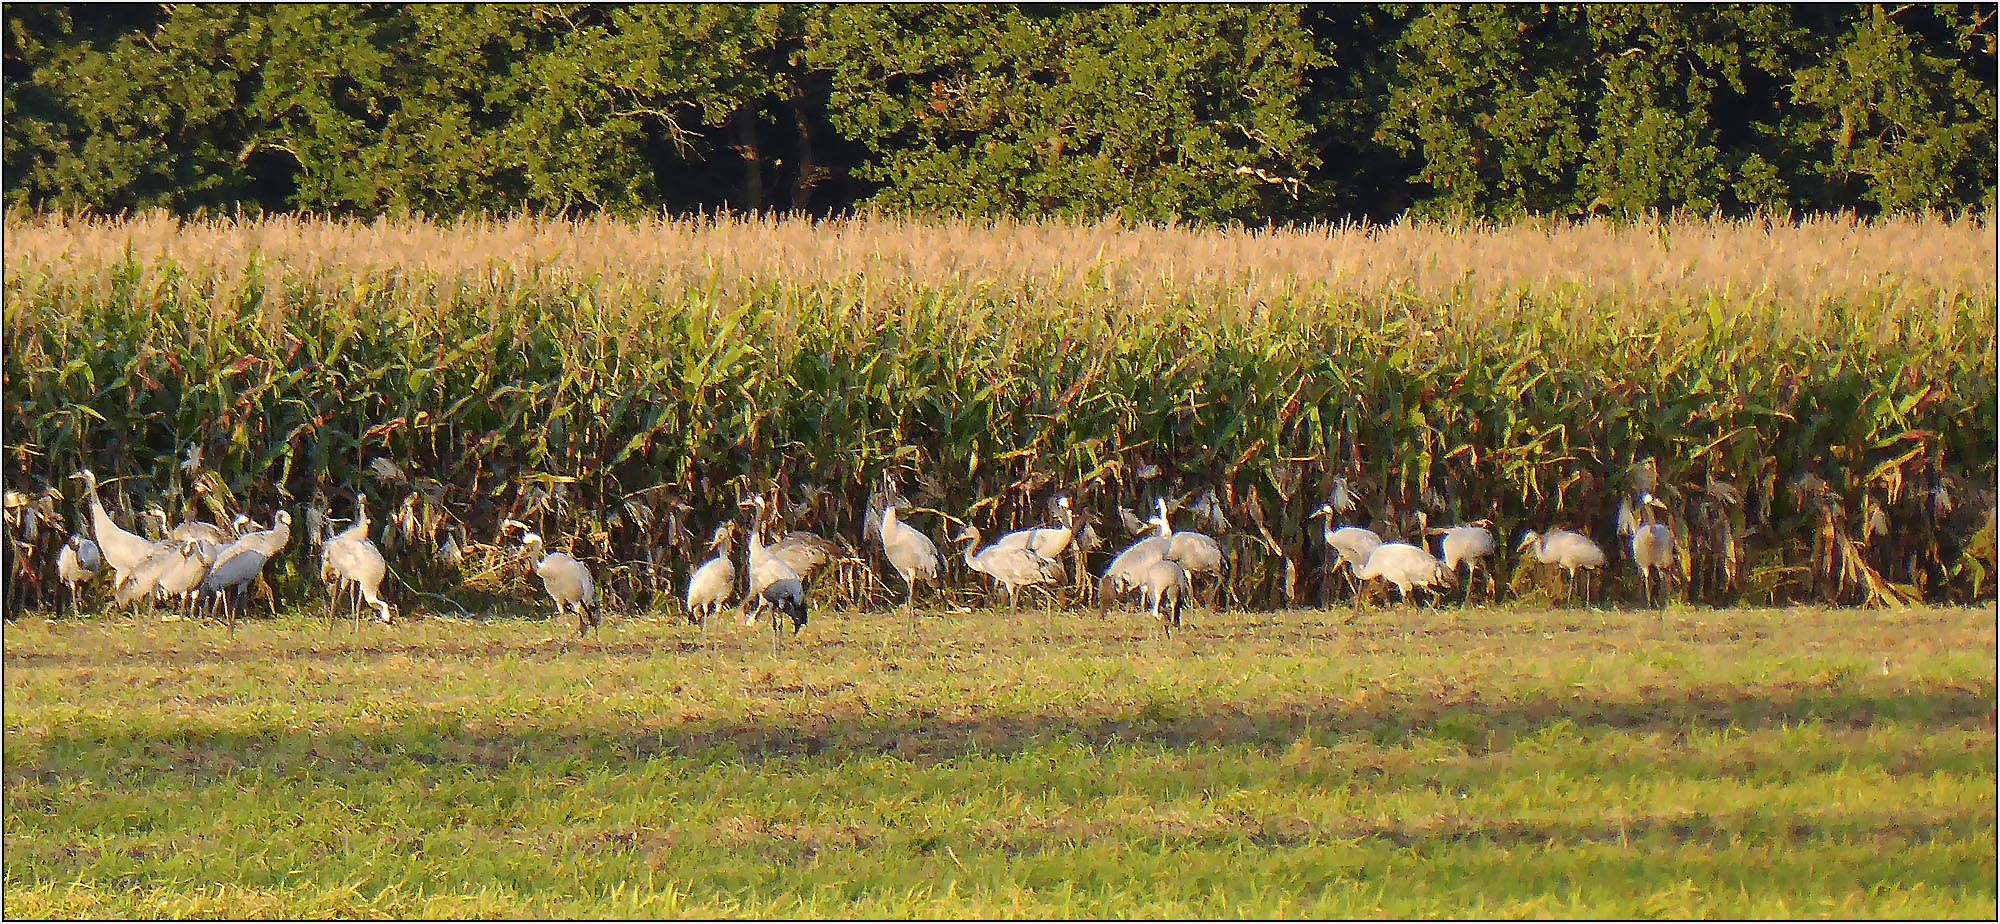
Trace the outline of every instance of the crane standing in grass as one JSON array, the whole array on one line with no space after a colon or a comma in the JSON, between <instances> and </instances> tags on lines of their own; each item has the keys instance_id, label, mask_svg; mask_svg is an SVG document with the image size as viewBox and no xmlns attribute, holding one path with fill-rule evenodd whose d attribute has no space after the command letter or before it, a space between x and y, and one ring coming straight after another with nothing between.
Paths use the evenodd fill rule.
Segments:
<instances>
[{"instance_id":1,"label":"crane standing in grass","mask_svg":"<svg viewBox=\"0 0 2000 924\"><path fill-rule=\"evenodd\" d=\"M1396 586L1400 603L1411 603L1413 590L1420 587L1431 588L1450 582L1450 574L1439 560L1423 549L1406 543L1384 543L1373 551L1367 560L1355 573L1358 580L1382 580Z\"/></svg>"},{"instance_id":2,"label":"crane standing in grass","mask_svg":"<svg viewBox=\"0 0 2000 924\"><path fill-rule=\"evenodd\" d=\"M1542 535L1532 530L1526 531L1517 546L1518 550L1533 552L1537 560L1546 565L1556 565L1562 568L1569 583L1574 584L1580 571L1585 574L1585 601L1588 602L1588 575L1601 569L1607 560L1604 552L1594 541L1581 534L1557 527Z\"/></svg>"},{"instance_id":3,"label":"crane standing in grass","mask_svg":"<svg viewBox=\"0 0 2000 924\"><path fill-rule=\"evenodd\" d=\"M88 496L92 533L104 563L112 569L114 585L120 583L153 552L153 543L142 536L130 532L118 526L105 509L99 496L97 479L92 470L84 468L71 477L85 481Z\"/></svg>"},{"instance_id":4,"label":"crane standing in grass","mask_svg":"<svg viewBox=\"0 0 2000 924\"><path fill-rule=\"evenodd\" d=\"M1191 594L1191 582L1185 569L1175 560L1163 557L1151 563L1143 574L1142 590L1151 615L1161 621L1163 633L1169 638L1182 625L1182 614L1187 596Z\"/></svg>"},{"instance_id":5,"label":"crane standing in grass","mask_svg":"<svg viewBox=\"0 0 2000 924\"><path fill-rule=\"evenodd\" d=\"M71 534L58 556L57 563L58 577L65 586L73 615L81 615L81 586L89 582L102 569L103 561L96 543L81 535Z\"/></svg>"},{"instance_id":6,"label":"crane standing in grass","mask_svg":"<svg viewBox=\"0 0 2000 924\"><path fill-rule=\"evenodd\" d=\"M1323 529L1323 540L1336 552L1336 559L1331 572L1336 575L1344 570L1357 607L1361 601L1361 586L1357 571L1384 542L1383 538L1371 529L1355 526L1333 526L1336 508L1330 503L1321 505L1314 513L1314 517L1325 517L1327 521Z\"/></svg>"},{"instance_id":7,"label":"crane standing in grass","mask_svg":"<svg viewBox=\"0 0 2000 924\"><path fill-rule=\"evenodd\" d=\"M381 596L381 586L387 572L386 559L368 536L371 523L366 512L366 495L357 495L356 519L348 528L328 539L321 548L320 579L330 586L335 602L344 597L351 599L355 630L360 626L360 607L363 602L378 609L378 620L387 625L394 620L392 609ZM336 615L336 606L329 605L329 626Z\"/></svg>"},{"instance_id":8,"label":"crane standing in grass","mask_svg":"<svg viewBox=\"0 0 2000 924\"><path fill-rule=\"evenodd\" d=\"M880 532L880 540L885 556L904 580L908 589L905 606L914 621L914 589L919 580L936 583L939 571L939 557L934 544L925 534L899 519L898 512L901 502L893 499L883 510Z\"/></svg>"},{"instance_id":9,"label":"crane standing in grass","mask_svg":"<svg viewBox=\"0 0 2000 924\"><path fill-rule=\"evenodd\" d=\"M737 570L732 558L736 527L730 523L724 523L716 529L708 548L717 554L698 568L690 578L686 594L687 616L689 622L698 626L706 634L709 619L725 606L735 587Z\"/></svg>"},{"instance_id":10,"label":"crane standing in grass","mask_svg":"<svg viewBox=\"0 0 2000 924\"><path fill-rule=\"evenodd\" d=\"M1471 523L1431 530L1431 534L1440 537L1441 558L1445 568L1456 578L1460 565L1464 564L1466 588L1462 608L1469 607L1474 573L1483 571L1487 578L1490 600L1496 593L1495 577L1485 561L1496 551L1496 542L1491 530L1492 520L1480 519Z\"/></svg>"},{"instance_id":11,"label":"crane standing in grass","mask_svg":"<svg viewBox=\"0 0 2000 924\"><path fill-rule=\"evenodd\" d=\"M274 515L272 528L243 534L230 544L217 550L214 561L200 585L198 595L203 600L215 600L222 612L226 624L233 633L236 607L240 606L244 589L260 576L266 563L289 544L292 519L287 510L279 509Z\"/></svg>"},{"instance_id":12,"label":"crane standing in grass","mask_svg":"<svg viewBox=\"0 0 2000 924\"><path fill-rule=\"evenodd\" d=\"M1654 605L1653 587L1657 581L1665 591L1664 583L1673 572L1676 559L1673 533L1667 525L1658 521L1657 511L1665 508L1665 504L1651 493L1640 494L1638 512L1639 522L1630 539L1633 561L1639 571L1647 604Z\"/></svg>"},{"instance_id":13,"label":"crane standing in grass","mask_svg":"<svg viewBox=\"0 0 2000 924\"><path fill-rule=\"evenodd\" d=\"M762 538L765 503L760 495L753 495L752 505L756 506L756 515L752 522L748 545L748 585L744 601L745 625L752 625L764 610L772 610L773 654L780 652L782 645L782 626L777 617L779 613L789 618L795 635L802 631L809 619L804 583L796 570L781 558L768 554Z\"/></svg>"},{"instance_id":14,"label":"crane standing in grass","mask_svg":"<svg viewBox=\"0 0 2000 924\"><path fill-rule=\"evenodd\" d=\"M523 549L543 583L544 589L556 606L556 617L573 608L577 615L579 638L583 637L601 623L598 595L589 569L581 562L565 552L545 552L542 537L519 520L507 519L502 522L502 530L517 529L522 531Z\"/></svg>"}]
</instances>

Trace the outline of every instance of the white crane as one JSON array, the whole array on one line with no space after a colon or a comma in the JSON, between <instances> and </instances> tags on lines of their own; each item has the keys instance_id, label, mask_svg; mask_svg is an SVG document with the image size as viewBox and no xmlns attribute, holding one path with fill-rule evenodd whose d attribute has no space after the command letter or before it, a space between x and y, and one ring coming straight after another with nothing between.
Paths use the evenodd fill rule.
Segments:
<instances>
[{"instance_id":1,"label":"white crane","mask_svg":"<svg viewBox=\"0 0 2000 924\"><path fill-rule=\"evenodd\" d=\"M1187 573L1178 563L1170 558L1162 558L1155 561L1145 570L1141 586L1151 615L1161 621L1163 632L1169 638L1181 625L1185 599L1191 592L1191 582Z\"/></svg>"},{"instance_id":2,"label":"white crane","mask_svg":"<svg viewBox=\"0 0 2000 924\"><path fill-rule=\"evenodd\" d=\"M1332 503L1320 505L1313 517L1325 517L1327 521L1323 528L1323 540L1337 555L1332 571L1335 576L1345 570L1357 606L1360 602L1360 579L1355 572L1384 541L1380 535L1365 527L1349 526L1335 527L1333 518L1338 511ZM1341 479L1337 484L1337 491L1342 497L1346 494L1345 480Z\"/></svg>"},{"instance_id":3,"label":"white crane","mask_svg":"<svg viewBox=\"0 0 2000 924\"><path fill-rule=\"evenodd\" d=\"M1468 607L1475 573L1484 572L1488 578L1489 598L1494 597L1496 585L1492 570L1485 562L1496 550L1496 540L1491 530L1492 520L1480 519L1470 523L1431 530L1431 534L1440 537L1440 556L1445 567L1456 579L1460 565L1464 565L1466 586L1463 607Z\"/></svg>"},{"instance_id":4,"label":"white crane","mask_svg":"<svg viewBox=\"0 0 2000 924\"><path fill-rule=\"evenodd\" d=\"M322 550L322 576L332 573L343 596L351 591L354 601L354 626L358 630L360 623L360 604L364 602L378 610L378 621L391 625L394 619L391 606L379 595L386 572L386 560L376 545L368 538L346 538L326 543Z\"/></svg>"},{"instance_id":5,"label":"white crane","mask_svg":"<svg viewBox=\"0 0 2000 924\"><path fill-rule=\"evenodd\" d=\"M385 624L393 623L393 610L381 596L381 586L387 572L386 559L368 535L371 524L367 514L365 494L357 494L355 519L348 528L326 540L321 546L321 582L328 584L333 600L328 610L330 623L336 615L336 604L342 596L351 599L354 627L358 631L360 623L360 607L364 602L378 610L377 620Z\"/></svg>"},{"instance_id":6,"label":"white crane","mask_svg":"<svg viewBox=\"0 0 2000 924\"><path fill-rule=\"evenodd\" d=\"M98 493L98 483L93 471L86 468L71 476L85 482L88 496L92 533L104 563L113 570L114 585L120 583L153 552L153 543L145 538L119 527L104 508Z\"/></svg>"},{"instance_id":7,"label":"white crane","mask_svg":"<svg viewBox=\"0 0 2000 924\"><path fill-rule=\"evenodd\" d=\"M1634 563L1640 574L1647 604L1653 605L1653 590L1656 574L1664 592L1664 583L1673 572L1676 560L1674 537L1669 526L1658 521L1656 511L1665 509L1666 504L1650 493L1641 493L1638 514L1640 522L1629 539Z\"/></svg>"},{"instance_id":8,"label":"white crane","mask_svg":"<svg viewBox=\"0 0 2000 924\"><path fill-rule=\"evenodd\" d=\"M1383 543L1373 551L1366 562L1354 573L1359 580L1382 580L1397 587L1400 602L1407 604L1411 601L1412 590L1419 587L1432 588L1450 581L1450 574L1439 560L1422 548L1405 543Z\"/></svg>"},{"instance_id":9,"label":"white crane","mask_svg":"<svg viewBox=\"0 0 2000 924\"><path fill-rule=\"evenodd\" d=\"M1059 525L1018 530L1007 533L994 541L989 548L1002 549L1025 549L1061 567L1059 556L1068 549L1076 533L1074 515L1070 499L1065 494L1056 499Z\"/></svg>"},{"instance_id":10,"label":"white crane","mask_svg":"<svg viewBox=\"0 0 2000 924\"><path fill-rule=\"evenodd\" d=\"M976 526L968 525L953 540L965 543L963 558L968 568L993 578L1007 593L1010 613L1017 611L1017 595L1022 588L1054 584L1061 579L1061 572L1055 564L1041 555L1024 547L1001 547L996 544L975 552L982 537Z\"/></svg>"},{"instance_id":11,"label":"white crane","mask_svg":"<svg viewBox=\"0 0 2000 924\"><path fill-rule=\"evenodd\" d=\"M1140 539L1119 553L1107 566L1100 580L1098 590L1099 616L1105 616L1113 599L1133 589L1144 587L1148 570L1165 556L1169 547L1168 538L1157 533Z\"/></svg>"},{"instance_id":12,"label":"white crane","mask_svg":"<svg viewBox=\"0 0 2000 924\"><path fill-rule=\"evenodd\" d=\"M706 632L709 619L725 606L735 587L736 568L732 559L735 525L725 522L716 529L708 548L717 554L697 569L689 580L686 595L688 620Z\"/></svg>"},{"instance_id":13,"label":"white crane","mask_svg":"<svg viewBox=\"0 0 2000 924\"><path fill-rule=\"evenodd\" d=\"M583 637L600 622L599 603L591 573L583 563L564 552L545 553L542 537L519 520L505 519L501 530L518 529L524 533L522 540L524 552L533 563L534 570L541 578L546 592L555 604L557 617L573 608L577 613L579 637Z\"/></svg>"},{"instance_id":14,"label":"white crane","mask_svg":"<svg viewBox=\"0 0 2000 924\"><path fill-rule=\"evenodd\" d=\"M917 581L922 580L936 583L939 571L939 557L934 544L925 534L899 519L898 512L900 505L899 500L893 500L884 508L880 530L880 540L885 556L903 579L908 587L905 606L914 619L914 591Z\"/></svg>"},{"instance_id":15,"label":"white crane","mask_svg":"<svg viewBox=\"0 0 2000 924\"><path fill-rule=\"evenodd\" d=\"M79 586L89 582L101 570L103 563L102 556L96 543L79 534L71 534L58 555L57 566L58 577L66 587L73 614L81 615L81 600Z\"/></svg>"},{"instance_id":16,"label":"white crane","mask_svg":"<svg viewBox=\"0 0 2000 924\"><path fill-rule=\"evenodd\" d=\"M1564 570L1567 582L1574 583L1579 572L1588 573L1601 569L1606 562L1605 553L1596 543L1584 535L1557 527L1544 533L1526 530L1516 548L1523 551L1532 550L1537 560L1543 564L1560 566Z\"/></svg>"}]
</instances>

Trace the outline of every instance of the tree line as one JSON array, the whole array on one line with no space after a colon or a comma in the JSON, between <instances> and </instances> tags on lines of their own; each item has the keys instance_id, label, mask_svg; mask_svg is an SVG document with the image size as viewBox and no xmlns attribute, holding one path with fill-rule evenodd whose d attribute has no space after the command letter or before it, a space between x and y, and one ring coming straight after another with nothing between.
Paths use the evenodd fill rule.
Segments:
<instances>
[{"instance_id":1,"label":"tree line","mask_svg":"<svg viewBox=\"0 0 2000 924\"><path fill-rule=\"evenodd\" d=\"M984 216L1066 216L1254 224L1452 216L1486 219L1552 216L1991 209L1996 182L1995 5L1272 5L826 6L9 4L5 9L3 193L10 208L295 211L364 216L533 210L622 214L768 211L825 215L861 208Z\"/></svg>"}]
</instances>

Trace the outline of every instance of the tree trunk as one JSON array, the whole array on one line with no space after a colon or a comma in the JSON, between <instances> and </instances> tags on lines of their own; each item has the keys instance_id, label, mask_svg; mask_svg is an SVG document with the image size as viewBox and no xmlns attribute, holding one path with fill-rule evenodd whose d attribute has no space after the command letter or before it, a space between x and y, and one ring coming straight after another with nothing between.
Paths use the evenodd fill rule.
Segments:
<instances>
[{"instance_id":1,"label":"tree trunk","mask_svg":"<svg viewBox=\"0 0 2000 924\"><path fill-rule=\"evenodd\" d=\"M795 154L795 171L790 205L793 211L803 214L809 209L812 187L818 182L814 172L816 166L812 150L809 123L803 103L795 96L790 102L797 139L797 148Z\"/></svg>"},{"instance_id":2,"label":"tree trunk","mask_svg":"<svg viewBox=\"0 0 2000 924\"><path fill-rule=\"evenodd\" d=\"M759 150L755 109L747 104L736 112L731 121L731 130L734 142L732 146L743 160L744 174L741 207L743 211L754 212L762 209L764 202L762 162Z\"/></svg>"}]
</instances>

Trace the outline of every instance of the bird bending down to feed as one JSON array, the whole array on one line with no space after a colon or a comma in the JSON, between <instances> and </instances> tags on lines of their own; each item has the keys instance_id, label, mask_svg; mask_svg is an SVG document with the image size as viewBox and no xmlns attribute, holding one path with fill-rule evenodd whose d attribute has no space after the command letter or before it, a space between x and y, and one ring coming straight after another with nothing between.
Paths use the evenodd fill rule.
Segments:
<instances>
[{"instance_id":1,"label":"bird bending down to feed","mask_svg":"<svg viewBox=\"0 0 2000 924\"><path fill-rule=\"evenodd\" d=\"M1375 549L1356 572L1356 577L1361 580L1381 580L1396 586L1401 603L1410 603L1412 590L1419 587L1434 588L1451 580L1450 574L1439 560L1422 548L1404 543L1384 543Z\"/></svg>"},{"instance_id":2,"label":"bird bending down to feed","mask_svg":"<svg viewBox=\"0 0 2000 924\"><path fill-rule=\"evenodd\" d=\"M1191 583L1187 573L1177 562L1170 558L1162 558L1149 565L1144 574L1142 587L1147 605L1153 618L1159 620L1164 634L1169 638L1181 625L1185 600L1191 591Z\"/></svg>"},{"instance_id":3,"label":"bird bending down to feed","mask_svg":"<svg viewBox=\"0 0 2000 924\"><path fill-rule=\"evenodd\" d=\"M556 606L556 617L573 608L577 615L579 638L583 637L591 630L597 628L601 620L598 598L590 571L583 563L563 551L545 553L542 537L520 521L508 519L502 523L503 530L518 529L523 532L522 540L524 552L533 563L534 570L541 577L545 590Z\"/></svg>"},{"instance_id":4,"label":"bird bending down to feed","mask_svg":"<svg viewBox=\"0 0 2000 924\"><path fill-rule=\"evenodd\" d=\"M184 542L184 555L172 564L158 579L154 589L156 597L174 604L184 618L192 618L199 588L215 560L218 545L201 539Z\"/></svg>"},{"instance_id":5,"label":"bird bending down to feed","mask_svg":"<svg viewBox=\"0 0 2000 924\"><path fill-rule=\"evenodd\" d=\"M1440 537L1441 559L1445 568L1456 580L1461 563L1465 568L1465 596L1463 606L1469 607L1473 575L1478 572L1486 573L1490 599L1495 593L1495 579L1486 561L1496 550L1496 542L1491 530L1492 520L1482 519L1471 523L1431 530L1431 534Z\"/></svg>"},{"instance_id":6,"label":"bird bending down to feed","mask_svg":"<svg viewBox=\"0 0 2000 924\"><path fill-rule=\"evenodd\" d=\"M1676 558L1673 533L1667 525L1658 521L1657 511L1665 509L1665 504L1651 493L1640 495L1639 515L1640 523L1631 535L1630 543L1633 560L1640 574L1647 604L1654 604L1654 584L1660 583L1664 592L1664 583L1672 573Z\"/></svg>"},{"instance_id":7,"label":"bird bending down to feed","mask_svg":"<svg viewBox=\"0 0 2000 924\"><path fill-rule=\"evenodd\" d=\"M1533 552L1537 560L1546 565L1556 565L1564 570L1567 581L1574 583L1579 572L1584 572L1587 591L1588 574L1602 568L1607 560L1604 552L1595 542L1583 535L1564 529L1556 528L1540 534L1532 530L1526 531L1517 545L1518 550Z\"/></svg>"}]
</instances>

